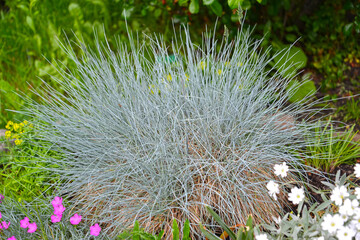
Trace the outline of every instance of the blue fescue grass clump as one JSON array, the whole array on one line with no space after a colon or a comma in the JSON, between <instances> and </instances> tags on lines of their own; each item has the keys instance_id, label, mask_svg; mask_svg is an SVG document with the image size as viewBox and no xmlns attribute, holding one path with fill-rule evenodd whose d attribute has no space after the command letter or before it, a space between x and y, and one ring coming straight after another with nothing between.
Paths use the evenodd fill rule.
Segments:
<instances>
[{"instance_id":1,"label":"blue fescue grass clump","mask_svg":"<svg viewBox=\"0 0 360 240\"><path fill-rule=\"evenodd\" d=\"M261 41L251 41L249 31L240 31L235 40L217 42L214 37L205 37L202 46L192 43L187 30L168 47L160 38L146 36L145 41L133 41L130 47L119 44L117 52L112 51L109 45L99 43L95 52L82 46L83 56L78 58L70 44L62 46L76 66L76 70L59 70L62 78L56 79L65 91L64 95L49 87L42 103L29 102L28 113L38 120L33 123L40 139L54 144L65 158L59 159L49 157L37 160L47 162L48 169L61 176L62 182L59 188L63 196L80 209L80 214L103 224L103 229L113 235L133 225L136 219L147 231L155 232L164 228L166 238L170 238L173 219L177 220L181 228L189 218L192 236L201 235L198 225L199 220L207 229L215 225L204 206L211 206L229 226L245 222L251 213L254 217L255 222L269 222L273 216L278 216L285 205L285 198L280 196L278 201L273 201L266 188L267 182L272 179L283 180L273 174L273 165L285 162L295 170L286 179L296 181L305 176L306 167L297 152L306 147L306 135L316 126L313 122L296 121L297 116L308 117L312 106L306 101L290 104L287 100L291 94L286 88L290 79L285 79L274 69L266 69L270 60L266 53L258 51Z\"/></svg>"}]
</instances>

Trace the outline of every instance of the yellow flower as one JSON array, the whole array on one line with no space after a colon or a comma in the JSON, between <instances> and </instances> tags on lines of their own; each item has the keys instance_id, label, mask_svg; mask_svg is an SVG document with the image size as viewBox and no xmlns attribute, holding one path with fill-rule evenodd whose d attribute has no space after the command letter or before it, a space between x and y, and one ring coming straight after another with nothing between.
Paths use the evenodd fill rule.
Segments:
<instances>
[{"instance_id":1,"label":"yellow flower","mask_svg":"<svg viewBox=\"0 0 360 240\"><path fill-rule=\"evenodd\" d=\"M22 127L24 127L24 123L22 123L18 124Z\"/></svg>"},{"instance_id":2,"label":"yellow flower","mask_svg":"<svg viewBox=\"0 0 360 240\"><path fill-rule=\"evenodd\" d=\"M23 140L16 139L15 141L15 145L20 145L21 144Z\"/></svg>"},{"instance_id":3,"label":"yellow flower","mask_svg":"<svg viewBox=\"0 0 360 240\"><path fill-rule=\"evenodd\" d=\"M186 81L189 81L189 75L185 73L186 79Z\"/></svg>"},{"instance_id":4,"label":"yellow flower","mask_svg":"<svg viewBox=\"0 0 360 240\"><path fill-rule=\"evenodd\" d=\"M200 65L201 69L204 70L206 66L206 62L202 61L201 60Z\"/></svg>"},{"instance_id":5,"label":"yellow flower","mask_svg":"<svg viewBox=\"0 0 360 240\"><path fill-rule=\"evenodd\" d=\"M13 122L12 121L8 121L8 122L5 128L7 129L11 129L11 127L13 124Z\"/></svg>"},{"instance_id":6,"label":"yellow flower","mask_svg":"<svg viewBox=\"0 0 360 240\"><path fill-rule=\"evenodd\" d=\"M169 73L167 76L167 80L170 81L172 80L172 77Z\"/></svg>"},{"instance_id":7,"label":"yellow flower","mask_svg":"<svg viewBox=\"0 0 360 240\"><path fill-rule=\"evenodd\" d=\"M236 65L240 67L244 64L241 62L240 62Z\"/></svg>"},{"instance_id":8,"label":"yellow flower","mask_svg":"<svg viewBox=\"0 0 360 240\"><path fill-rule=\"evenodd\" d=\"M222 72L221 68L220 70L219 68L217 72L218 74L219 76Z\"/></svg>"},{"instance_id":9,"label":"yellow flower","mask_svg":"<svg viewBox=\"0 0 360 240\"><path fill-rule=\"evenodd\" d=\"M25 120L24 119L23 124L27 125L29 123L27 122L29 121Z\"/></svg>"},{"instance_id":10,"label":"yellow flower","mask_svg":"<svg viewBox=\"0 0 360 240\"><path fill-rule=\"evenodd\" d=\"M16 131L17 132L20 127L20 125L16 123L12 126L14 127L14 131Z\"/></svg>"},{"instance_id":11,"label":"yellow flower","mask_svg":"<svg viewBox=\"0 0 360 240\"><path fill-rule=\"evenodd\" d=\"M226 66L230 65L230 62L226 61L225 63L225 67Z\"/></svg>"},{"instance_id":12,"label":"yellow flower","mask_svg":"<svg viewBox=\"0 0 360 240\"><path fill-rule=\"evenodd\" d=\"M33 128L33 124L30 124L29 127L32 128Z\"/></svg>"},{"instance_id":13,"label":"yellow flower","mask_svg":"<svg viewBox=\"0 0 360 240\"><path fill-rule=\"evenodd\" d=\"M149 89L152 95L153 93L154 95L154 90L156 90L157 89L154 84L151 84L149 87ZM159 95L160 94L160 90L158 90Z\"/></svg>"},{"instance_id":14,"label":"yellow flower","mask_svg":"<svg viewBox=\"0 0 360 240\"><path fill-rule=\"evenodd\" d=\"M7 139L11 137L11 131L6 131L5 134L5 136Z\"/></svg>"}]
</instances>

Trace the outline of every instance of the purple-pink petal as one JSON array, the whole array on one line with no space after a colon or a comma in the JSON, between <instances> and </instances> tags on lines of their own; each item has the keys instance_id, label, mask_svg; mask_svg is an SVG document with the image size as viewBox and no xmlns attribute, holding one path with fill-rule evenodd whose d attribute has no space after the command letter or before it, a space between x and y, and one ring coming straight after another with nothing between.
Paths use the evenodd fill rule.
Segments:
<instances>
[{"instance_id":1,"label":"purple-pink petal","mask_svg":"<svg viewBox=\"0 0 360 240\"><path fill-rule=\"evenodd\" d=\"M0 195L0 203L2 203L2 201L5 197L1 194Z\"/></svg>"},{"instance_id":2,"label":"purple-pink petal","mask_svg":"<svg viewBox=\"0 0 360 240\"><path fill-rule=\"evenodd\" d=\"M80 223L82 216L77 214L78 213L74 214L74 216L70 218L70 223L74 225L76 225Z\"/></svg>"},{"instance_id":3,"label":"purple-pink petal","mask_svg":"<svg viewBox=\"0 0 360 240\"><path fill-rule=\"evenodd\" d=\"M26 217L22 220L20 220L20 227L25 228L27 228L29 224L29 219L30 218Z\"/></svg>"},{"instance_id":4,"label":"purple-pink petal","mask_svg":"<svg viewBox=\"0 0 360 240\"><path fill-rule=\"evenodd\" d=\"M54 208L54 215L62 215L66 208L61 204L55 207Z\"/></svg>"},{"instance_id":5,"label":"purple-pink petal","mask_svg":"<svg viewBox=\"0 0 360 240\"><path fill-rule=\"evenodd\" d=\"M37 226L35 222L33 223L29 223L28 228L29 228L27 232L30 233L32 233L36 231L37 230Z\"/></svg>"},{"instance_id":6,"label":"purple-pink petal","mask_svg":"<svg viewBox=\"0 0 360 240\"><path fill-rule=\"evenodd\" d=\"M8 240L16 240L15 236L13 236L7 239Z\"/></svg>"},{"instance_id":7,"label":"purple-pink petal","mask_svg":"<svg viewBox=\"0 0 360 240\"><path fill-rule=\"evenodd\" d=\"M62 217L61 215L52 215L51 218L51 222L53 223L60 222Z\"/></svg>"},{"instance_id":8,"label":"purple-pink petal","mask_svg":"<svg viewBox=\"0 0 360 240\"><path fill-rule=\"evenodd\" d=\"M62 198L61 198L57 196L56 196L51 203L52 203L53 207L55 208L57 206L62 204Z\"/></svg>"},{"instance_id":9,"label":"purple-pink petal","mask_svg":"<svg viewBox=\"0 0 360 240\"><path fill-rule=\"evenodd\" d=\"M100 226L96 223L96 224L90 227L90 234L94 236L98 236L99 235L101 230Z\"/></svg>"},{"instance_id":10,"label":"purple-pink petal","mask_svg":"<svg viewBox=\"0 0 360 240\"><path fill-rule=\"evenodd\" d=\"M4 220L2 223L3 228L6 229L9 227L10 223L11 222L6 223Z\"/></svg>"}]
</instances>

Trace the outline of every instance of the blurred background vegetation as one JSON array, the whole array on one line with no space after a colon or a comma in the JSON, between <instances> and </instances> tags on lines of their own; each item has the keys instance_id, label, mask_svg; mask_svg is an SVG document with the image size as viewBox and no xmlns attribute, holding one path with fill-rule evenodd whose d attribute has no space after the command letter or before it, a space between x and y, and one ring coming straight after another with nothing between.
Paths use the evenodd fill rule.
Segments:
<instances>
[{"instance_id":1,"label":"blurred background vegetation","mask_svg":"<svg viewBox=\"0 0 360 240\"><path fill-rule=\"evenodd\" d=\"M116 38L126 42L127 36L125 17L130 30L147 34L158 33L163 34L166 41L170 41L174 33L174 27L178 30L181 24L189 24L194 42L201 42L201 33L207 28L212 29L217 21L215 32L220 36L227 35L231 40L243 23L244 27L255 27L253 37L260 39L264 37L262 47L272 47L274 51L286 48L295 42L294 54L295 60L300 63L297 70L302 70L298 82L305 76L309 76L313 80L308 84L305 93L316 90L316 98L325 97L336 110L332 113L334 118L351 124L356 123L359 130L360 112L360 98L356 96L350 99L336 99L360 94L360 0L354 0L237 0L42 0L1 0L0 5L1 16L0 25L0 128L3 128L8 120L23 121L25 116L6 110L20 110L24 103L16 93L21 91L35 98L31 90L39 90L42 84L40 78L57 88L56 83L51 80L48 74L57 76L56 69L50 64L57 60L63 62L65 66L71 68L71 64L59 46L57 39L64 40L66 35L70 40L75 40L75 35L91 46L94 42L94 30L100 37L104 37L104 30L111 45L115 45Z\"/></svg>"}]
</instances>

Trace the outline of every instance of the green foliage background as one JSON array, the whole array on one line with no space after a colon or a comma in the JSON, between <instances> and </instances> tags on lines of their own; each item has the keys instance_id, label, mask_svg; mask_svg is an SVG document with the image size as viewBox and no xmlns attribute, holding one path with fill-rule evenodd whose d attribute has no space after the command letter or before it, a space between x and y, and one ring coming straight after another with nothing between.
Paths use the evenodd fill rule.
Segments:
<instances>
[{"instance_id":1,"label":"green foliage background","mask_svg":"<svg viewBox=\"0 0 360 240\"><path fill-rule=\"evenodd\" d=\"M2 129L8 120L23 120L23 116L6 110L20 110L24 101L15 93L22 91L31 96L31 89L39 89L42 84L40 78L47 82L51 81L47 74L57 75L55 68L50 64L59 59L67 67L71 68L71 64L59 47L57 39L64 40L66 35L70 40L75 40L75 34L91 46L94 41L94 30L102 38L106 32L110 44L115 45L115 35L122 41L127 41L125 15L130 30L146 34L159 33L164 34L164 38L169 41L173 35L173 25L177 30L180 24L189 24L195 42L201 40L201 34L206 28L211 29L217 21L216 32L220 36L225 34L231 38L237 31L243 18L246 26L256 27L253 35L258 38L264 37L263 47L271 46L276 50L283 49L297 40L296 46L310 58L305 67L323 76L320 86L323 92L339 87L349 78L353 85L360 88L359 76L347 76L350 67L359 67L360 2L354 0L332 1L314 1L306 0L296 1L286 0L282 1L272 0L156 0L63 0L59 1L51 0L42 1L34 0L7 0L1 4L0 35L0 125ZM239 11L239 6L247 13ZM357 115L353 118L358 119Z\"/></svg>"}]
</instances>

